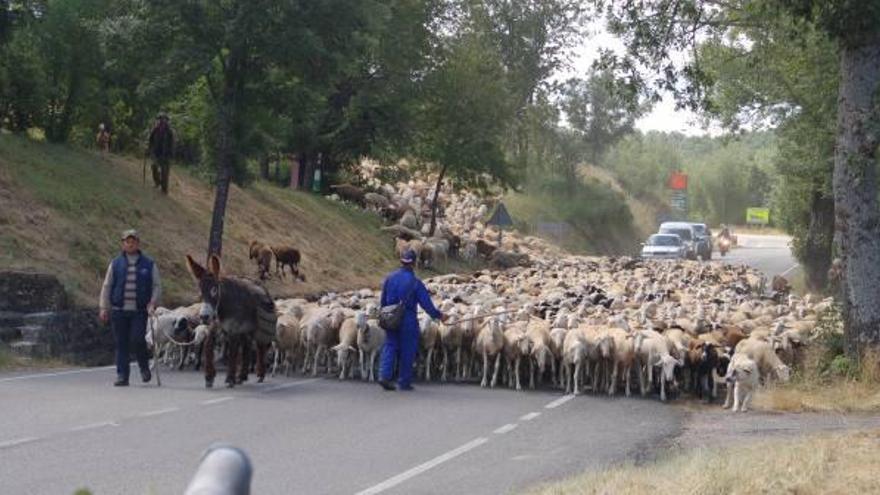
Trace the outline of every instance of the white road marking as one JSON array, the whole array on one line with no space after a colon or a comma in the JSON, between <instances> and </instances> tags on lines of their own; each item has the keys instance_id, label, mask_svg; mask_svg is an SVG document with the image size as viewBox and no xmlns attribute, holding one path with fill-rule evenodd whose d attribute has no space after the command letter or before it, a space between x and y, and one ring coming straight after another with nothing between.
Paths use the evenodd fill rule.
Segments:
<instances>
[{"instance_id":1,"label":"white road marking","mask_svg":"<svg viewBox=\"0 0 880 495\"><path fill-rule=\"evenodd\" d=\"M144 412L137 415L137 417L142 417L140 418L156 416L169 413L175 412L180 410L179 406L167 408L158 410Z\"/></svg>"},{"instance_id":2,"label":"white road marking","mask_svg":"<svg viewBox=\"0 0 880 495\"><path fill-rule=\"evenodd\" d=\"M424 472L478 447L488 442L488 438L480 437L457 448L419 465L369 488L357 493L356 495L376 495L396 486Z\"/></svg>"},{"instance_id":3,"label":"white road marking","mask_svg":"<svg viewBox=\"0 0 880 495\"><path fill-rule=\"evenodd\" d=\"M201 405L211 405L220 403L235 399L231 396L223 396L225 397L220 397L218 398L201 401Z\"/></svg>"},{"instance_id":4,"label":"white road marking","mask_svg":"<svg viewBox=\"0 0 880 495\"><path fill-rule=\"evenodd\" d=\"M549 403L544 407L547 409L553 409L560 406L564 404L575 397L573 394L569 394L553 401Z\"/></svg>"},{"instance_id":5,"label":"white road marking","mask_svg":"<svg viewBox=\"0 0 880 495\"><path fill-rule=\"evenodd\" d=\"M779 275L781 276L785 276L791 272L796 269L801 265L798 264L796 264L786 270Z\"/></svg>"},{"instance_id":6,"label":"white road marking","mask_svg":"<svg viewBox=\"0 0 880 495\"><path fill-rule=\"evenodd\" d=\"M43 373L19 376L0 379L0 383L32 379L50 377L61 376L107 370L108 369L115 369L115 365L101 367L82 369L59 372Z\"/></svg>"},{"instance_id":7,"label":"white road marking","mask_svg":"<svg viewBox=\"0 0 880 495\"><path fill-rule=\"evenodd\" d=\"M297 386L306 384L314 382L321 380L321 378L315 378L293 382L269 387L263 390L263 393L268 393Z\"/></svg>"},{"instance_id":8,"label":"white road marking","mask_svg":"<svg viewBox=\"0 0 880 495\"><path fill-rule=\"evenodd\" d=\"M515 429L518 425L514 423L510 423L498 428L498 429L494 430L493 433L498 434L504 434L509 432Z\"/></svg>"},{"instance_id":9,"label":"white road marking","mask_svg":"<svg viewBox=\"0 0 880 495\"><path fill-rule=\"evenodd\" d=\"M519 418L522 421L529 421L536 418L540 416L542 414L539 412L531 412L529 413L524 415Z\"/></svg>"},{"instance_id":10,"label":"white road marking","mask_svg":"<svg viewBox=\"0 0 880 495\"><path fill-rule=\"evenodd\" d=\"M32 442L36 441L40 439L39 437L27 437L1 442L0 443L0 449L13 447Z\"/></svg>"},{"instance_id":11,"label":"white road marking","mask_svg":"<svg viewBox=\"0 0 880 495\"><path fill-rule=\"evenodd\" d=\"M116 422L110 421L104 421L106 422L101 422L89 424L84 425L75 427L70 429L71 432L76 432L83 431L105 427L111 427L109 426L116 427L120 425Z\"/></svg>"}]
</instances>

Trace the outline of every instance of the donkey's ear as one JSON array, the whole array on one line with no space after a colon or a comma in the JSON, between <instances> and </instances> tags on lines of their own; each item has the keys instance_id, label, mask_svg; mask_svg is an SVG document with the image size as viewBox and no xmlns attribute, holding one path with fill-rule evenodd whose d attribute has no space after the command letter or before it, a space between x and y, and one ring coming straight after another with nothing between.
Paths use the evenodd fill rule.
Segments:
<instances>
[{"instance_id":1,"label":"donkey's ear","mask_svg":"<svg viewBox=\"0 0 880 495\"><path fill-rule=\"evenodd\" d=\"M186 261L187 267L189 271L195 279L197 281L201 280L206 273L206 269L197 262L189 255L187 253L186 257Z\"/></svg>"},{"instance_id":2,"label":"donkey's ear","mask_svg":"<svg viewBox=\"0 0 880 495\"><path fill-rule=\"evenodd\" d=\"M214 277L219 280L221 272L221 263L220 259L216 254L212 254L209 260L209 268Z\"/></svg>"}]
</instances>

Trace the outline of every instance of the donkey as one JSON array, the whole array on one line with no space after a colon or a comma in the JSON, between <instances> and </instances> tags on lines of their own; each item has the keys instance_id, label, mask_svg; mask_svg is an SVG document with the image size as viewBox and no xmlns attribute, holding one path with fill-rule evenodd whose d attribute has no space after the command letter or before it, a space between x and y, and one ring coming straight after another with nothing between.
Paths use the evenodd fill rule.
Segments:
<instances>
[{"instance_id":1,"label":"donkey","mask_svg":"<svg viewBox=\"0 0 880 495\"><path fill-rule=\"evenodd\" d=\"M208 270L186 255L187 267L198 284L203 302L203 311L216 317L220 330L225 336L225 356L227 364L226 386L230 388L247 380L249 358L254 342L256 343L256 371L259 382L263 382L266 372L266 353L275 335L276 319L274 303L266 289L254 282L243 278L222 275L220 258L211 254ZM212 387L216 371L214 365L214 332L210 332L204 342L205 383L208 388ZM238 377L236 373L239 356L242 362Z\"/></svg>"}]
</instances>

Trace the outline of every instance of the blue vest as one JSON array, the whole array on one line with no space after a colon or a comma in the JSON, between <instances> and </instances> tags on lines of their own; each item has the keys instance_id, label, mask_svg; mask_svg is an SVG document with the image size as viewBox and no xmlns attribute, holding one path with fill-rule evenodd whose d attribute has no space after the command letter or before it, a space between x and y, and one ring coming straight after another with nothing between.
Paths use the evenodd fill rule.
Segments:
<instances>
[{"instance_id":1,"label":"blue vest","mask_svg":"<svg viewBox=\"0 0 880 495\"><path fill-rule=\"evenodd\" d=\"M137 309L142 311L146 309L152 295L153 284L153 280L152 276L154 263L152 259L141 253L136 263L136 305ZM112 261L112 286L110 295L110 299L112 307L121 309L124 305L124 299L125 285L128 268L128 261L125 253L123 253Z\"/></svg>"}]
</instances>

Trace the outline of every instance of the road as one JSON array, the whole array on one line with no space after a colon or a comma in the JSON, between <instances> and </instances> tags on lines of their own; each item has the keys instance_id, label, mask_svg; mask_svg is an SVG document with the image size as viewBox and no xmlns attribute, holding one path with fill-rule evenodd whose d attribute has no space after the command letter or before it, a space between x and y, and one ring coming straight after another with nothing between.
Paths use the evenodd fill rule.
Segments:
<instances>
[{"instance_id":1,"label":"road","mask_svg":"<svg viewBox=\"0 0 880 495\"><path fill-rule=\"evenodd\" d=\"M565 396L553 391L514 392L504 389L484 390L472 385L421 385L411 393L381 391L377 385L312 377L272 378L264 384L251 383L235 389L204 389L202 379L195 372L164 372L163 387L137 384L125 389L111 387L114 371L107 367L28 374L0 374L0 493L65 494L85 486L97 494L181 493L194 471L201 453L215 441L238 445L250 454L255 466L253 493L266 494L405 494L457 493L480 494L515 493L528 487L652 452L680 431L684 415L680 408L653 399ZM725 262L747 262L775 274L794 266L783 240L744 240L743 247L732 252Z\"/></svg>"},{"instance_id":2,"label":"road","mask_svg":"<svg viewBox=\"0 0 880 495\"><path fill-rule=\"evenodd\" d=\"M777 275L783 275L789 279L801 269L792 256L789 245L791 238L786 236L737 235L738 247L729 252L727 256L720 258L717 248L713 254L713 259L732 264L746 264L762 271L770 277Z\"/></svg>"}]
</instances>

